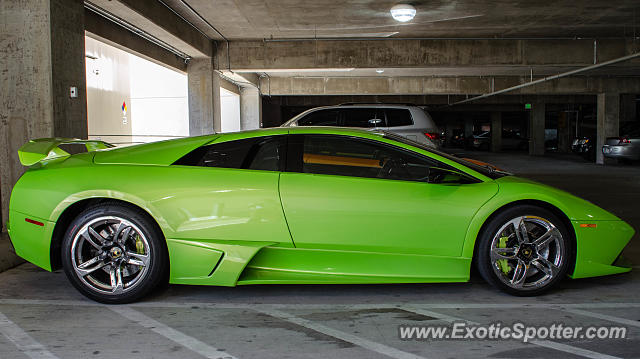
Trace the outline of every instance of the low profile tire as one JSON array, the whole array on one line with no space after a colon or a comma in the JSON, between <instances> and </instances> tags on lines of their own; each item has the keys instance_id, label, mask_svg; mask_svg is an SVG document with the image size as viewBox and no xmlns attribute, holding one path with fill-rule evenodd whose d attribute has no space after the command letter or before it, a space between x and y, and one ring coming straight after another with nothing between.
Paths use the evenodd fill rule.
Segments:
<instances>
[{"instance_id":1,"label":"low profile tire","mask_svg":"<svg viewBox=\"0 0 640 359\"><path fill-rule=\"evenodd\" d=\"M529 205L519 205L507 209L492 218L485 226L478 240L478 245L476 255L476 263L481 276L490 284L510 294L521 296L532 296L541 294L550 289L566 276L570 266L573 262L573 241L568 230L562 221L551 212L543 208Z\"/></svg>"},{"instance_id":2,"label":"low profile tire","mask_svg":"<svg viewBox=\"0 0 640 359\"><path fill-rule=\"evenodd\" d=\"M168 268L168 257L163 234L150 217L141 210L116 203L105 203L87 208L72 222L63 239L62 252L62 259L64 270L71 283L84 295L99 302L113 304L132 302L146 295L165 279Z\"/></svg>"}]
</instances>

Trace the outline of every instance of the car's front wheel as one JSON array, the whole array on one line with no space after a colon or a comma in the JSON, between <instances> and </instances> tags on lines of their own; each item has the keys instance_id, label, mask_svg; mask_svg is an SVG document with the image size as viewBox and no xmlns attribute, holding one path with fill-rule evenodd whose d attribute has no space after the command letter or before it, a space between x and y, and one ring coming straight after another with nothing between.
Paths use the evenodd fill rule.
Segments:
<instances>
[{"instance_id":1,"label":"car's front wheel","mask_svg":"<svg viewBox=\"0 0 640 359\"><path fill-rule=\"evenodd\" d=\"M524 296L537 295L548 290L565 277L573 260L571 256L573 252L572 248L573 242L567 229L563 222L551 212L543 208L527 205L520 205L508 209L500 213L488 222L480 236L476 256L477 265L480 273L487 282L511 294Z\"/></svg>"},{"instance_id":2,"label":"car's front wheel","mask_svg":"<svg viewBox=\"0 0 640 359\"><path fill-rule=\"evenodd\" d=\"M168 263L166 247L162 233L148 215L140 210L116 203L106 203L88 208L74 220L64 237L62 248L62 258L64 270L71 283L86 296L102 303L127 303L138 299L147 294L164 279Z\"/></svg>"}]
</instances>

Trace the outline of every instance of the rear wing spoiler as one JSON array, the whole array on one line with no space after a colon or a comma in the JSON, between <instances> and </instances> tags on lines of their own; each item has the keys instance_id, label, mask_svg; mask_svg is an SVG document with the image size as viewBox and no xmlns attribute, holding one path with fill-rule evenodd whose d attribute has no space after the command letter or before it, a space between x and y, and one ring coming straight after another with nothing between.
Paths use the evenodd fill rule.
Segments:
<instances>
[{"instance_id":1,"label":"rear wing spoiler","mask_svg":"<svg viewBox=\"0 0 640 359\"><path fill-rule=\"evenodd\" d=\"M31 140L22 146L18 151L19 161L25 166L30 166L46 159L50 159L70 156L72 155L58 146L69 144L85 144L87 152L88 152L115 147L114 145L98 140L85 140L66 138L42 138Z\"/></svg>"}]
</instances>

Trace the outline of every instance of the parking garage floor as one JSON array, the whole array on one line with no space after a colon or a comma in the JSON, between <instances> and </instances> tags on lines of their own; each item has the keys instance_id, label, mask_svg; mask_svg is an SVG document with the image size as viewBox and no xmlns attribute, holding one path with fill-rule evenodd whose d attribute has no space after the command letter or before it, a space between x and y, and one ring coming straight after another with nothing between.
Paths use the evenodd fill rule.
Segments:
<instances>
[{"instance_id":1,"label":"parking garage floor","mask_svg":"<svg viewBox=\"0 0 640 359\"><path fill-rule=\"evenodd\" d=\"M251 286L232 288L173 286L160 291L144 301L130 305L106 306L85 299L67 281L62 272L48 273L29 264L24 264L0 274L0 358L150 358L310 358L329 357L370 358L383 357L406 358L471 358L484 357L507 358L625 358L640 357L640 247L637 234L624 252L636 270L626 274L609 277L565 281L550 294L532 298L513 297L490 288L475 274L470 283L407 285L293 285ZM492 154L479 152L464 155L492 163L507 170L569 191L603 207L640 229L640 167L614 165L602 167L569 155L553 155L538 157L516 154ZM538 340L528 343L516 340L400 340L399 325L431 326L447 325L453 322L510 324L516 321L535 326L562 323L566 326L622 326L627 328L627 339L588 340L579 338Z\"/></svg>"}]
</instances>

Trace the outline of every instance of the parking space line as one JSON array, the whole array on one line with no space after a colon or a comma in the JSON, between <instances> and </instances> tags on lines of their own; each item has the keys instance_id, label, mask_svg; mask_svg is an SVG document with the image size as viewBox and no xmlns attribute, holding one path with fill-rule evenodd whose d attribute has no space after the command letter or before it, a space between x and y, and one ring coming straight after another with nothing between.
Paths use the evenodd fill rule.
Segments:
<instances>
[{"instance_id":1,"label":"parking space line","mask_svg":"<svg viewBox=\"0 0 640 359\"><path fill-rule=\"evenodd\" d=\"M640 327L640 322L636 320L632 320L618 317L588 311L579 309L563 309L563 311L575 314L589 317L618 323L631 326Z\"/></svg>"},{"instance_id":2,"label":"parking space line","mask_svg":"<svg viewBox=\"0 0 640 359\"><path fill-rule=\"evenodd\" d=\"M547 340L533 340L528 343L572 354L594 359L621 359L618 357L612 356L569 345ZM400 309L421 315L436 318L450 323L455 322L465 322L472 325L479 325L480 323L465 319L423 309L410 306L401 306Z\"/></svg>"},{"instance_id":3,"label":"parking space line","mask_svg":"<svg viewBox=\"0 0 640 359\"><path fill-rule=\"evenodd\" d=\"M524 303L506 303L502 304L492 303L417 303L399 304L385 303L363 304L308 304L276 303L272 304L264 303L259 304L251 303L222 303L200 302L140 302L127 305L132 308L138 307L145 308L190 308L194 307L228 309L240 309L253 308L257 306L264 308L283 309L295 308L306 309L334 309L338 307L357 309L396 308L405 305L417 308L440 309L531 309L587 309L610 308L640 308L640 303ZM58 306L109 306L87 300L49 300L6 298L0 300L0 305L35 305Z\"/></svg>"},{"instance_id":4,"label":"parking space line","mask_svg":"<svg viewBox=\"0 0 640 359\"><path fill-rule=\"evenodd\" d=\"M326 326L276 309L256 308L252 308L253 310L283 320L290 322L315 331L353 344L358 346L393 358L402 359L423 359L423 357L410 353L379 343L366 339L335 329Z\"/></svg>"},{"instance_id":5,"label":"parking space line","mask_svg":"<svg viewBox=\"0 0 640 359\"><path fill-rule=\"evenodd\" d=\"M613 356L589 350L565 344L557 342L546 340L534 340L529 343L540 346L565 352L571 354L593 359L622 359L619 357Z\"/></svg>"},{"instance_id":6,"label":"parking space line","mask_svg":"<svg viewBox=\"0 0 640 359\"><path fill-rule=\"evenodd\" d=\"M20 350L25 355L33 359L59 359L55 355L48 351L45 347L30 336L16 324L7 318L4 314L0 312L0 332Z\"/></svg>"},{"instance_id":7,"label":"parking space line","mask_svg":"<svg viewBox=\"0 0 640 359\"><path fill-rule=\"evenodd\" d=\"M207 344L197 339L187 335L153 319L140 312L129 307L121 306L108 306L107 308L117 313L127 319L137 323L142 326L155 332L209 359L236 359L234 356Z\"/></svg>"}]
</instances>

